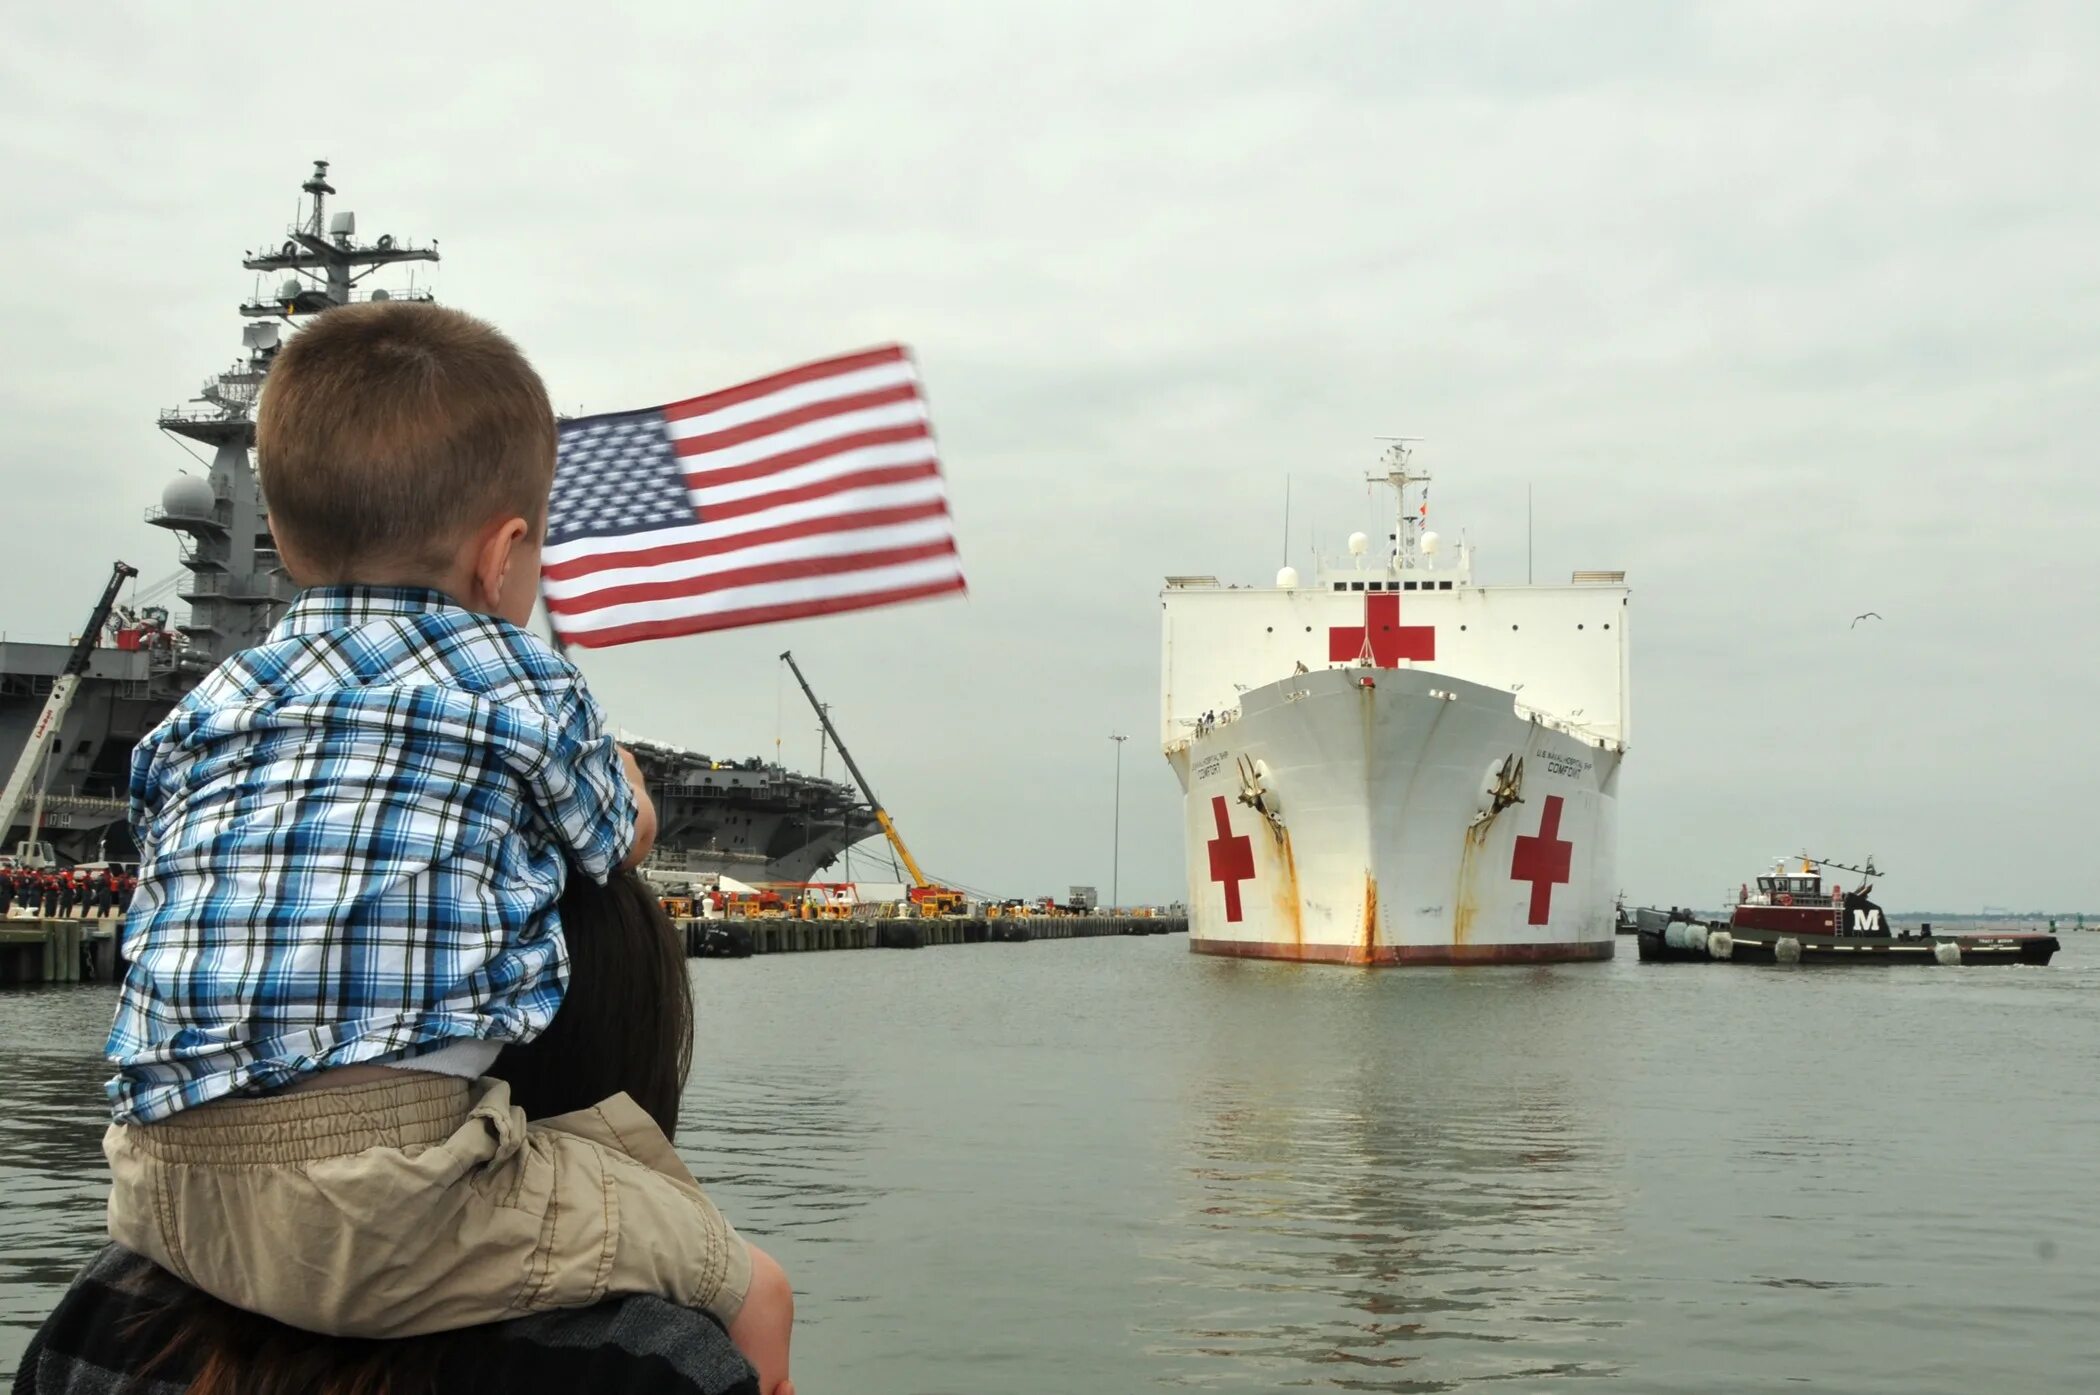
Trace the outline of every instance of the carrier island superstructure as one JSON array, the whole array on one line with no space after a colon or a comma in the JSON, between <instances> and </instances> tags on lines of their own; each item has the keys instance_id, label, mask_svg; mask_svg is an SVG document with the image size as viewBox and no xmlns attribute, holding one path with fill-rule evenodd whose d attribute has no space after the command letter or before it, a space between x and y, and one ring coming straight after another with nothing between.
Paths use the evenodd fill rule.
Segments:
<instances>
[{"instance_id":1,"label":"carrier island superstructure","mask_svg":"<svg viewBox=\"0 0 2100 1395\"><path fill-rule=\"evenodd\" d=\"M1170 576L1163 591L1161 742L1183 790L1192 950L1200 953L1356 964L1455 964L1606 959L1614 952L1616 785L1629 738L1627 592L1622 572L1577 572L1567 585L1476 585L1469 546L1444 566L1408 446L1392 445L1374 482L1398 496L1398 523L1378 556L1363 533L1351 536L1348 560L1305 579L1287 565L1271 587L1224 586L1211 576Z\"/></svg>"},{"instance_id":2,"label":"carrier island superstructure","mask_svg":"<svg viewBox=\"0 0 2100 1395\"><path fill-rule=\"evenodd\" d=\"M295 224L244 255L243 266L256 274L255 292L242 304L242 354L231 367L211 377L189 404L159 414L159 429L189 444L203 467L175 478L146 518L175 537L182 570L172 593L188 613L135 604L120 612L88 659L79 690L38 771L37 838L62 861L130 855L123 794L130 749L196 681L225 657L264 638L295 592L270 539L266 508L252 464L257 397L288 326L359 300L430 299L428 287L379 287L374 273L439 261L439 249L385 234L363 241L353 212L331 211L328 163L316 161ZM758 759L720 760L671 745L633 740L661 819L656 861L667 873L722 873L743 880L808 880L878 828L869 810L847 787ZM20 751L75 646L0 638L0 756ZM84 600L51 597L52 630L59 633ZM0 845L10 849L32 832L23 824L0 830Z\"/></svg>"}]
</instances>

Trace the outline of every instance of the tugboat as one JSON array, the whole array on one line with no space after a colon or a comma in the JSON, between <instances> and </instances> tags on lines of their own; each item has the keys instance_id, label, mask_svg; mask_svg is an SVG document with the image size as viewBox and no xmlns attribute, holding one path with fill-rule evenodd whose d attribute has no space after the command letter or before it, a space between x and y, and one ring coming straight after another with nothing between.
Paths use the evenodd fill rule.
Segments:
<instances>
[{"instance_id":1,"label":"tugboat","mask_svg":"<svg viewBox=\"0 0 2100 1395\"><path fill-rule=\"evenodd\" d=\"M1758 963L1935 964L2047 964L2060 945L2053 933L1985 930L1956 934L1934 934L1928 922L1914 931L1892 925L1871 897L1872 882L1861 883L1849 891L1836 882L1825 888L1823 869L1828 868L1870 878L1882 875L1870 857L1862 868L1802 856L1796 869L1792 859L1781 859L1771 872L1739 887L1729 922L1701 921L1688 909L1637 909L1639 958L1644 961L1721 961Z\"/></svg>"}]
</instances>

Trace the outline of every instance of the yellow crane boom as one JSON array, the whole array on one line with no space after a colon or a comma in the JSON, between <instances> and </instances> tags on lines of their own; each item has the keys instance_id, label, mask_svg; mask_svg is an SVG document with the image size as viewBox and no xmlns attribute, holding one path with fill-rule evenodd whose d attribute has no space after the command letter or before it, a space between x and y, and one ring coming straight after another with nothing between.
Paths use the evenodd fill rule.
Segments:
<instances>
[{"instance_id":1,"label":"yellow crane boom","mask_svg":"<svg viewBox=\"0 0 2100 1395\"><path fill-rule=\"evenodd\" d=\"M952 895L960 902L960 894L946 893L928 879L901 837L893 820L879 800L833 724L824 705L820 702L789 650L779 656L790 668L832 743L836 748L870 806L874 817L902 863L914 889Z\"/></svg>"}]
</instances>

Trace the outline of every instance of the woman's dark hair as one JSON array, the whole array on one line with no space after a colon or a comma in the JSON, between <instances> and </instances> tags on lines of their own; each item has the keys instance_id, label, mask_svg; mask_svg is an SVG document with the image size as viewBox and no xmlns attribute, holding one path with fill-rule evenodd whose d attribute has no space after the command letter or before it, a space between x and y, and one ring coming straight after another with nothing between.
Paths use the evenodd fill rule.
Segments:
<instances>
[{"instance_id":1,"label":"woman's dark hair","mask_svg":"<svg viewBox=\"0 0 2100 1395\"><path fill-rule=\"evenodd\" d=\"M571 983L548 1030L532 1042L505 1047L491 1073L509 1083L512 1101L534 1119L585 1109L623 1090L671 1136L692 1051L692 1003L681 941L650 887L636 874L620 873L603 887L572 873L559 909L571 964ZM140 1340L170 1334L141 1377L193 1369L187 1395L441 1395L447 1355L455 1353L452 1334L396 1339L335 1339L316 1336L188 1289L140 1325Z\"/></svg>"},{"instance_id":2,"label":"woman's dark hair","mask_svg":"<svg viewBox=\"0 0 2100 1395\"><path fill-rule=\"evenodd\" d=\"M670 1137L676 1129L680 1096L690 1067L693 1031L692 1007L682 944L654 893L638 875L623 872L602 888L574 875L559 908L571 964L571 984L551 1025L536 1040L506 1047L491 1073L509 1082L512 1101L531 1118L544 1118L585 1108L624 1090Z\"/></svg>"}]
</instances>

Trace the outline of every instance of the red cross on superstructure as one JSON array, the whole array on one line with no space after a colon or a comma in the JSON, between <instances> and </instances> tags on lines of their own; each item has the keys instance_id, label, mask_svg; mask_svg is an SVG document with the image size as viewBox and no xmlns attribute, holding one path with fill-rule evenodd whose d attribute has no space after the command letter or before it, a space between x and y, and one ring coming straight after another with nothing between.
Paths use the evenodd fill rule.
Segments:
<instances>
[{"instance_id":1,"label":"red cross on superstructure","mask_svg":"<svg viewBox=\"0 0 2100 1395\"><path fill-rule=\"evenodd\" d=\"M1368 646L1375 667L1396 668L1402 660L1433 660L1435 656L1435 626L1401 626L1400 621L1400 597L1389 592L1366 595L1366 620L1363 626L1329 628L1329 662L1355 662L1361 658Z\"/></svg>"},{"instance_id":2,"label":"red cross on superstructure","mask_svg":"<svg viewBox=\"0 0 2100 1395\"><path fill-rule=\"evenodd\" d=\"M1510 876L1512 880L1528 881L1532 883L1528 919L1530 925L1548 924L1553 886L1570 882L1572 843L1558 838L1564 803L1562 795L1546 797L1538 836L1523 835L1516 838Z\"/></svg>"},{"instance_id":3,"label":"red cross on superstructure","mask_svg":"<svg viewBox=\"0 0 2100 1395\"><path fill-rule=\"evenodd\" d=\"M1222 883L1227 922L1239 922L1243 919L1239 883L1255 878L1255 869L1250 839L1247 835L1232 836L1226 798L1214 795L1212 805L1218 836L1207 843L1210 880Z\"/></svg>"}]
</instances>

